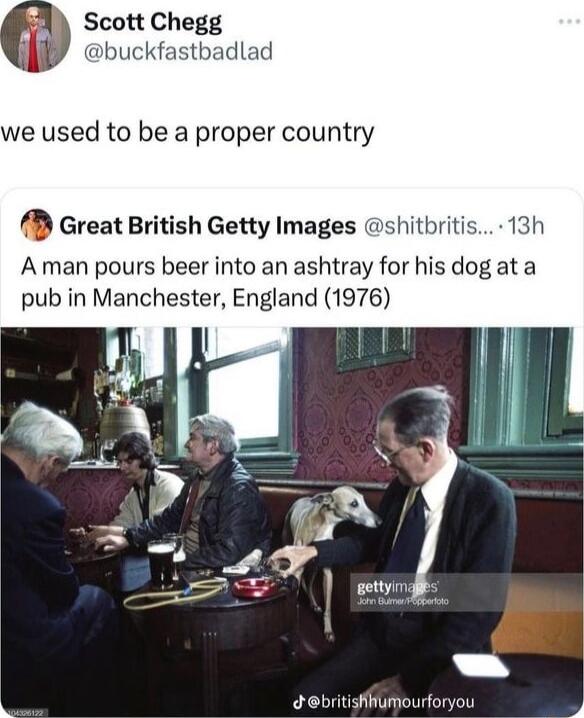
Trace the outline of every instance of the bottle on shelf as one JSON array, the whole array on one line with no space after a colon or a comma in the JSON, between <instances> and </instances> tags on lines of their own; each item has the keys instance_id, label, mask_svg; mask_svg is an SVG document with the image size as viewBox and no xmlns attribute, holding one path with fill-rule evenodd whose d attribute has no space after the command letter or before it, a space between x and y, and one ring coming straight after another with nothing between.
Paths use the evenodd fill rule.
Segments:
<instances>
[{"instance_id":1,"label":"bottle on shelf","mask_svg":"<svg viewBox=\"0 0 584 718\"><path fill-rule=\"evenodd\" d=\"M158 421L152 423L152 444L153 450L155 455L159 457L163 456L164 452L164 440L162 430L162 421Z\"/></svg>"},{"instance_id":2,"label":"bottle on shelf","mask_svg":"<svg viewBox=\"0 0 584 718\"><path fill-rule=\"evenodd\" d=\"M131 379L130 397L135 401L139 401L143 400L145 371L145 357L144 352L136 349L132 349L130 355L130 360L129 364Z\"/></svg>"}]
</instances>

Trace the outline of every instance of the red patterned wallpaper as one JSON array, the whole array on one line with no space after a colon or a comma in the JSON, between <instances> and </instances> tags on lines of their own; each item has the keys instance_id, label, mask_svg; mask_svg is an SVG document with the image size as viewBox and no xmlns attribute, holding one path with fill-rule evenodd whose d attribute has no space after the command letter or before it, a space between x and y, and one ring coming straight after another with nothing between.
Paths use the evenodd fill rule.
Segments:
<instances>
[{"instance_id":1,"label":"red patterned wallpaper","mask_svg":"<svg viewBox=\"0 0 584 718\"><path fill-rule=\"evenodd\" d=\"M93 469L70 469L59 477L51 487L52 491L67 509L66 528L85 526L89 524L107 524L117 515L119 506L128 491L127 487L119 471L111 469L101 469L97 467Z\"/></svg>"},{"instance_id":2,"label":"red patterned wallpaper","mask_svg":"<svg viewBox=\"0 0 584 718\"><path fill-rule=\"evenodd\" d=\"M470 331L466 329L416 329L415 359L367 369L338 373L336 369L336 330L332 328L296 330L296 373L295 404L296 410L295 445L301 457L294 478L312 480L386 482L390 475L371 448L377 413L390 397L408 388L439 383L447 387L455 401L453 419L449 438L452 445L457 446L465 441L468 410L468 358L470 347Z\"/></svg>"}]
</instances>

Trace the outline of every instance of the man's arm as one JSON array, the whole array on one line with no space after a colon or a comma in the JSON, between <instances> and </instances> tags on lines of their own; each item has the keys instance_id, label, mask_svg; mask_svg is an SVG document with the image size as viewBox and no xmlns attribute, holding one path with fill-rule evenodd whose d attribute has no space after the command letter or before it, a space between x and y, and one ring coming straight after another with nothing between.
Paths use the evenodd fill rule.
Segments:
<instances>
[{"instance_id":1,"label":"man's arm","mask_svg":"<svg viewBox=\"0 0 584 718\"><path fill-rule=\"evenodd\" d=\"M379 545L381 530L377 528L356 527L355 534L332 540L316 541L307 546L285 546L275 551L270 557L270 562L275 564L280 560L286 560L290 562L290 566L282 571L283 576L293 575L310 561L315 559L318 567L331 567L339 565L353 565L375 559Z\"/></svg>"},{"instance_id":2,"label":"man's arm","mask_svg":"<svg viewBox=\"0 0 584 718\"><path fill-rule=\"evenodd\" d=\"M26 528L22 538L24 565L21 569L27 574L30 583L47 604L50 610L57 610L70 607L79 594L79 584L73 568L65 556L64 527L64 509L58 508L49 513L40 520L31 521Z\"/></svg>"},{"instance_id":3,"label":"man's arm","mask_svg":"<svg viewBox=\"0 0 584 718\"><path fill-rule=\"evenodd\" d=\"M191 482L187 482L178 496L163 512L141 523L126 530L126 537L112 534L97 538L95 544L97 548L103 547L106 552L130 547L137 548L144 548L149 541L162 538L165 533L178 533Z\"/></svg>"},{"instance_id":4,"label":"man's arm","mask_svg":"<svg viewBox=\"0 0 584 718\"><path fill-rule=\"evenodd\" d=\"M390 485L384 495L379 508L379 515L382 519L381 527L369 528L361 526L354 526L351 535L332 540L316 541L309 547L287 546L275 551L269 559L273 562L283 559L290 561L290 567L282 572L284 576L293 575L310 561L316 558L316 564L320 567L332 567L338 565L353 565L368 561L375 561L379 553L380 544L385 528L385 521L392 502L399 500L398 487Z\"/></svg>"},{"instance_id":5,"label":"man's arm","mask_svg":"<svg viewBox=\"0 0 584 718\"><path fill-rule=\"evenodd\" d=\"M265 511L260 494L253 486L246 483L241 483L228 490L223 491L219 499L219 520L217 533L210 544L200 547L198 551L187 554L186 563L186 568L207 567L215 568L235 564L254 549L258 548L264 537L259 535L258 527L263 522Z\"/></svg>"},{"instance_id":6,"label":"man's arm","mask_svg":"<svg viewBox=\"0 0 584 718\"><path fill-rule=\"evenodd\" d=\"M58 61L57 47L54 41L50 32L48 34L47 46L49 67L51 68L57 65Z\"/></svg>"},{"instance_id":7,"label":"man's arm","mask_svg":"<svg viewBox=\"0 0 584 718\"><path fill-rule=\"evenodd\" d=\"M22 70L28 70L27 64L28 64L27 50L26 52L27 45L24 39L24 33L21 33L19 42L18 55L18 67ZM23 233L26 235L26 233L23 228Z\"/></svg>"},{"instance_id":8,"label":"man's arm","mask_svg":"<svg viewBox=\"0 0 584 718\"><path fill-rule=\"evenodd\" d=\"M180 528L181 521L189 492L192 482L187 482L180 493L170 505L163 511L138 525L129 529L126 534L129 542L131 546L139 548L145 547L149 541L163 538L164 533L177 533Z\"/></svg>"}]
</instances>

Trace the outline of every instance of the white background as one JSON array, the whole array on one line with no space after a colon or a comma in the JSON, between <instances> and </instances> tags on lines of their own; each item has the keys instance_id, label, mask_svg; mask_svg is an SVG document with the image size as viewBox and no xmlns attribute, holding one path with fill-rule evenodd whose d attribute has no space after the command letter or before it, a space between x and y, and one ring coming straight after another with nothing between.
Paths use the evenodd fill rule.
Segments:
<instances>
[{"instance_id":1,"label":"white background","mask_svg":"<svg viewBox=\"0 0 584 718\"><path fill-rule=\"evenodd\" d=\"M1 124L89 124L97 119L135 126L139 117L152 124L376 124L375 136L367 149L354 144L306 145L274 143L248 147L136 144L0 144L0 196L12 188L131 187L394 187L570 188L584 194L584 155L581 71L584 64L584 19L580 3L524 2L353 2L318 0L281 3L254 0L204 3L159 3L143 0L139 4L68 2L58 4L71 24L72 42L68 55L54 71L37 75L25 74L0 57ZM138 43L147 39L179 44L199 40L191 33L91 33L82 30L85 11L113 15L171 9L178 15L222 14L225 33L219 38L202 38L211 44L243 39L252 44L273 41L274 57L272 63L86 63L82 50L88 42ZM557 256L535 298L507 315L508 299L493 288L489 296L464 293L465 315L446 312L441 302L417 302L385 317L363 318L363 322L417 325L489 324L540 324L543 314L549 324L581 324L581 258L573 232L583 231L574 223L564 237L554 235L549 257ZM5 229L18 210L6 199L2 201L2 263L26 241ZM30 189L28 205L53 210L78 199L66 188L59 199L41 189ZM290 324L336 325L359 322L359 317L324 313L309 320L301 314L291 317ZM2 282L2 321L12 320L13 285ZM110 213L110 196L94 191L92 217ZM65 325L70 318L53 314L47 319L37 316L25 324ZM147 324L180 324L182 320L149 311ZM97 323L92 313L78 313L76 325ZM275 324L273 315L253 316L253 323ZM228 323L251 324L242 312ZM89 244L105 246L100 239L83 238L89 254ZM45 243L47 253L61 241L55 237ZM121 321L112 315L98 320L103 325ZM117 195L131 205L134 195ZM581 24L558 22L581 17ZM579 306L578 312L565 308L568 302ZM0 10L8 11L12 4L1 2ZM126 324L137 318L126 314Z\"/></svg>"}]
</instances>

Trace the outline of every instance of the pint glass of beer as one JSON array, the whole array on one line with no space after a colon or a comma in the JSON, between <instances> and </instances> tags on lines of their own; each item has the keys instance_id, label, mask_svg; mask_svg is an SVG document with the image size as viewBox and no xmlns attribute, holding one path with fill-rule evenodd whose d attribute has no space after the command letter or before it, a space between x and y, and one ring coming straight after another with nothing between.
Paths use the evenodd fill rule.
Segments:
<instances>
[{"instance_id":1,"label":"pint glass of beer","mask_svg":"<svg viewBox=\"0 0 584 718\"><path fill-rule=\"evenodd\" d=\"M172 542L174 545L174 549L173 562L174 566L173 571L173 579L178 582L179 574L183 567L186 559L186 556L184 548L184 534L163 534L163 540Z\"/></svg>"},{"instance_id":2,"label":"pint glass of beer","mask_svg":"<svg viewBox=\"0 0 584 718\"><path fill-rule=\"evenodd\" d=\"M163 539L148 542L148 553L150 565L152 587L158 589L165 589L172 588L173 584L173 559L175 548L174 542L170 540Z\"/></svg>"}]
</instances>

